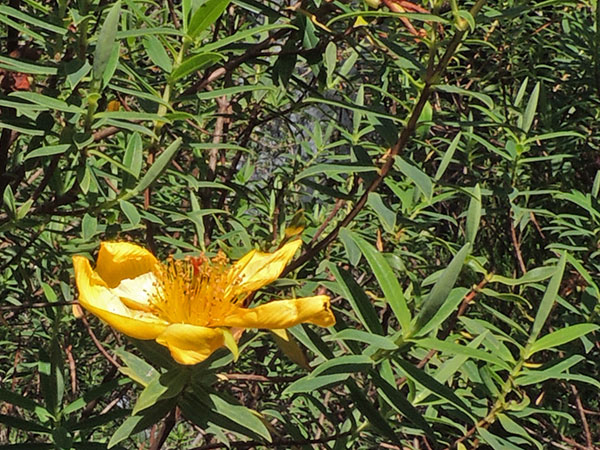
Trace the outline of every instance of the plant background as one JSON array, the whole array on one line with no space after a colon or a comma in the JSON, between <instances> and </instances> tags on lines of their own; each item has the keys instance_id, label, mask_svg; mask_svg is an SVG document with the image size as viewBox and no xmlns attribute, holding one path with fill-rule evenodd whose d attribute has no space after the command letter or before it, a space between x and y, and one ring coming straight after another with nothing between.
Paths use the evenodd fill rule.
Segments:
<instances>
[{"instance_id":1,"label":"plant background","mask_svg":"<svg viewBox=\"0 0 600 450\"><path fill-rule=\"evenodd\" d=\"M270 2L249 0L81 1L8 0L0 4L0 293L0 449L211 448L587 448L600 447L598 312L600 155L597 138L600 85L598 10L594 1L427 2L423 3L335 1ZM270 251L300 230L305 246L285 275L253 300L330 293L338 322L334 328L296 326L288 343L260 330L245 333L237 363L224 351L184 375L153 345L127 340L91 316L79 321L70 313L75 294L70 256L95 253L101 240L130 240L146 246L162 258L224 251L235 260L254 247Z\"/></svg>"}]
</instances>

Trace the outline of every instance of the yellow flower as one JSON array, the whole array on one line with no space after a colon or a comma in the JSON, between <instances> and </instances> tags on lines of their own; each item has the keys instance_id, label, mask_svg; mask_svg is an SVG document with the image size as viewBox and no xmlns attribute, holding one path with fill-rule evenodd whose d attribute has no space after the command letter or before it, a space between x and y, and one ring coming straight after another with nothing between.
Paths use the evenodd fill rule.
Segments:
<instances>
[{"instance_id":1,"label":"yellow flower","mask_svg":"<svg viewBox=\"0 0 600 450\"><path fill-rule=\"evenodd\" d=\"M288 243L273 253L265 253L253 250L232 265L222 252L210 260L204 257L175 260L171 258L165 263L159 262L149 251L135 244L122 242L102 242L95 270L84 256L74 256L73 261L80 305L122 333L137 339L153 339L160 344L168 347L174 359L181 364L195 364L204 360L218 348L226 345L231 348L231 327L235 334L246 328L283 329L305 322L328 327L335 323L328 296L322 295L312 297L275 301L252 308L245 308L244 303L251 293L276 280L301 245L301 240Z\"/></svg>"}]
</instances>

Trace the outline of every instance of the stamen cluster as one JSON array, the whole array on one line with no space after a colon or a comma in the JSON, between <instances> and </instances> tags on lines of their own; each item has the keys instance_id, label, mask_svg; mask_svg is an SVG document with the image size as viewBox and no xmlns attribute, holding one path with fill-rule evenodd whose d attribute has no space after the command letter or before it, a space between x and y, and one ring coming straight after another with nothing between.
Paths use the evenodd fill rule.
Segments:
<instances>
[{"instance_id":1,"label":"stamen cluster","mask_svg":"<svg viewBox=\"0 0 600 450\"><path fill-rule=\"evenodd\" d=\"M216 256L210 259L203 255L199 257L190 257L179 260L170 257L165 264L161 264L156 268L155 273L157 284L154 297L151 301L157 315L170 323L188 323L201 326L218 326L219 322L237 307L238 301L228 293L232 292L229 260L223 252L219 252Z\"/></svg>"}]
</instances>

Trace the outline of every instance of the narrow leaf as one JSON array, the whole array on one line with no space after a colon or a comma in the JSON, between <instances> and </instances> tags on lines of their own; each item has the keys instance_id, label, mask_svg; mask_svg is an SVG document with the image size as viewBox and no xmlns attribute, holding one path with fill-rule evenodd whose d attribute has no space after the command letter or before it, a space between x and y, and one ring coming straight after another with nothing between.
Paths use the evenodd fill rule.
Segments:
<instances>
[{"instance_id":1,"label":"narrow leaf","mask_svg":"<svg viewBox=\"0 0 600 450\"><path fill-rule=\"evenodd\" d=\"M596 330L600 329L600 326L588 323L586 324L579 324L565 327L565 328L555 331L540 338L532 344L529 350L528 357L537 352L559 346L569 342Z\"/></svg>"},{"instance_id":2,"label":"narrow leaf","mask_svg":"<svg viewBox=\"0 0 600 450\"><path fill-rule=\"evenodd\" d=\"M230 0L208 0L200 6L193 14L189 23L188 30L188 34L193 40L201 33L212 25L226 9L230 2Z\"/></svg>"},{"instance_id":3,"label":"narrow leaf","mask_svg":"<svg viewBox=\"0 0 600 450\"><path fill-rule=\"evenodd\" d=\"M535 342L541 331L543 326L545 323L558 294L566 263L566 252L563 252L552 277L545 292L534 320L527 347L530 347Z\"/></svg>"},{"instance_id":4,"label":"narrow leaf","mask_svg":"<svg viewBox=\"0 0 600 450\"><path fill-rule=\"evenodd\" d=\"M393 271L385 259L383 255L374 248L362 238L354 233L350 232L350 235L365 257L374 274L377 279L387 301L401 325L402 329L408 331L410 328L411 315L401 287Z\"/></svg>"},{"instance_id":5,"label":"narrow leaf","mask_svg":"<svg viewBox=\"0 0 600 450\"><path fill-rule=\"evenodd\" d=\"M121 1L118 0L110 9L102 26L99 34L94 55L93 70L93 77L95 81L101 81L108 64L115 45L121 7Z\"/></svg>"},{"instance_id":6,"label":"narrow leaf","mask_svg":"<svg viewBox=\"0 0 600 450\"><path fill-rule=\"evenodd\" d=\"M151 167L142 178L134 190L136 193L140 193L153 184L167 167L168 165L175 156L182 142L180 138L178 138L159 156Z\"/></svg>"},{"instance_id":7,"label":"narrow leaf","mask_svg":"<svg viewBox=\"0 0 600 450\"><path fill-rule=\"evenodd\" d=\"M418 332L437 312L448 298L462 268L465 260L471 249L471 245L467 243L459 250L450 263L438 279L433 288L424 302L421 310L417 316L413 328L414 332Z\"/></svg>"},{"instance_id":8,"label":"narrow leaf","mask_svg":"<svg viewBox=\"0 0 600 450\"><path fill-rule=\"evenodd\" d=\"M472 192L472 196L470 200L469 207L467 212L466 227L466 233L467 241L472 245L474 244L478 229L481 217L482 205L481 190L479 184L476 184Z\"/></svg>"}]
</instances>

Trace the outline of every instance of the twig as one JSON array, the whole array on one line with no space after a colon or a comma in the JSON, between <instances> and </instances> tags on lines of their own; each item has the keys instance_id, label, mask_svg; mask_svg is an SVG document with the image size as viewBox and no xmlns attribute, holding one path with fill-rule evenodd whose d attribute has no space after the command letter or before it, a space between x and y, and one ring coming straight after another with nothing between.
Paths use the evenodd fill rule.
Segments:
<instances>
[{"instance_id":1,"label":"twig","mask_svg":"<svg viewBox=\"0 0 600 450\"><path fill-rule=\"evenodd\" d=\"M208 180L211 181L215 179L219 148L218 144L222 143L226 123L229 119L230 102L228 100L226 95L216 98L217 107L218 107L212 143L216 144L214 148L209 151L209 171Z\"/></svg>"},{"instance_id":2,"label":"twig","mask_svg":"<svg viewBox=\"0 0 600 450\"><path fill-rule=\"evenodd\" d=\"M81 319L92 340L98 349L101 353L114 367L119 368L122 366L109 354L95 335L90 326L84 314Z\"/></svg>"},{"instance_id":3,"label":"twig","mask_svg":"<svg viewBox=\"0 0 600 450\"><path fill-rule=\"evenodd\" d=\"M343 204L345 200L341 199L338 199L335 204L331 212L324 221L315 233L310 242L308 246L312 246L317 240L325 229L336 215Z\"/></svg>"},{"instance_id":4,"label":"twig","mask_svg":"<svg viewBox=\"0 0 600 450\"><path fill-rule=\"evenodd\" d=\"M261 375L251 374L225 373L218 373L217 378L229 380L235 380L254 381L258 382L279 383L293 382L303 377L303 375L291 376L283 376L269 377Z\"/></svg>"},{"instance_id":5,"label":"twig","mask_svg":"<svg viewBox=\"0 0 600 450\"><path fill-rule=\"evenodd\" d=\"M577 389L575 385L571 384L570 386L572 391L575 398L576 405L581 419L586 441L587 448L590 450L594 450L593 442L589 426L582 402Z\"/></svg>"},{"instance_id":6,"label":"twig","mask_svg":"<svg viewBox=\"0 0 600 450\"><path fill-rule=\"evenodd\" d=\"M320 251L326 247L336 239L341 229L351 223L366 204L370 193L374 192L383 181L393 166L396 157L408 144L415 129L422 111L427 102L435 84L446 68L467 31L457 31L448 45L444 54L436 66L431 56L428 65L425 77L425 83L418 100L406 125L403 129L396 144L391 148L383 165L380 169L377 177L372 181L356 204L341 222L324 238L316 244L306 249L300 257L287 266L282 275L283 276L293 271L311 259ZM470 9L470 13L474 18L487 0L480 0Z\"/></svg>"},{"instance_id":7,"label":"twig","mask_svg":"<svg viewBox=\"0 0 600 450\"><path fill-rule=\"evenodd\" d=\"M71 383L71 391L74 396L77 392L77 383L76 366L71 349L72 349L72 345L65 346L65 351L67 358L69 366L69 371Z\"/></svg>"},{"instance_id":8,"label":"twig","mask_svg":"<svg viewBox=\"0 0 600 450\"><path fill-rule=\"evenodd\" d=\"M95 142L102 140L115 134L122 130L121 129L117 127L113 126L109 126L109 127L104 128L95 132L94 132L92 136Z\"/></svg>"},{"instance_id":9,"label":"twig","mask_svg":"<svg viewBox=\"0 0 600 450\"><path fill-rule=\"evenodd\" d=\"M169 413L167 417L165 418L160 430L159 430L158 434L150 446L149 450L159 450L162 446L176 423L176 415L177 407L174 407Z\"/></svg>"},{"instance_id":10,"label":"twig","mask_svg":"<svg viewBox=\"0 0 600 450\"><path fill-rule=\"evenodd\" d=\"M268 47L276 44L278 40L291 31L287 29L283 29L276 32L261 42L249 48L244 54L225 63L223 66L216 69L208 75L205 79L201 80L190 87L182 94L182 97L188 95L201 91L214 81L220 78L230 71L252 58Z\"/></svg>"},{"instance_id":11,"label":"twig","mask_svg":"<svg viewBox=\"0 0 600 450\"><path fill-rule=\"evenodd\" d=\"M594 447L589 447L582 445L578 443L574 440L566 436L561 434L561 439L566 443L577 449L582 450L594 450Z\"/></svg>"},{"instance_id":12,"label":"twig","mask_svg":"<svg viewBox=\"0 0 600 450\"><path fill-rule=\"evenodd\" d=\"M520 244L517 238L516 231L512 217L510 217L510 230L511 238L516 256L520 268L523 275L527 273L527 271L522 255L520 248Z\"/></svg>"},{"instance_id":13,"label":"twig","mask_svg":"<svg viewBox=\"0 0 600 450\"><path fill-rule=\"evenodd\" d=\"M42 302L26 304L18 305L10 305L0 306L0 311L17 311L25 309L33 309L49 307L67 306L72 305L76 305L79 303L76 301L60 301L55 302Z\"/></svg>"},{"instance_id":14,"label":"twig","mask_svg":"<svg viewBox=\"0 0 600 450\"><path fill-rule=\"evenodd\" d=\"M169 9L171 17L173 24L176 29L180 29L180 22L174 7L173 0L167 0L168 9Z\"/></svg>"}]
</instances>

